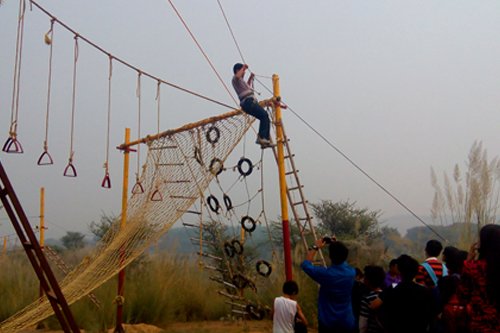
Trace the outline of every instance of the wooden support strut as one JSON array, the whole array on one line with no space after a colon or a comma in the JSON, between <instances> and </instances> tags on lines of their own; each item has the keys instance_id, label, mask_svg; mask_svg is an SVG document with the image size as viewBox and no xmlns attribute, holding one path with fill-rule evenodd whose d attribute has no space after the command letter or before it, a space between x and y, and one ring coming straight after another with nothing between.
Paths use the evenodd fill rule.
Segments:
<instances>
[{"instance_id":1,"label":"wooden support strut","mask_svg":"<svg viewBox=\"0 0 500 333\"><path fill-rule=\"evenodd\" d=\"M0 161L0 199L9 218L27 254L29 260L40 282L41 289L44 291L64 332L80 332L64 296L46 258L43 253L20 202L17 197L4 169Z\"/></svg>"}]
</instances>

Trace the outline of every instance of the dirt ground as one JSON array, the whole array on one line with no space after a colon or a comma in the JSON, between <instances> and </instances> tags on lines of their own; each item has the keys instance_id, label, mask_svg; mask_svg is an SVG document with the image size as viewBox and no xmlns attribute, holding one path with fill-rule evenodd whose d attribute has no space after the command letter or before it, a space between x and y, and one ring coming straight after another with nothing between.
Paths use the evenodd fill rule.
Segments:
<instances>
[{"instance_id":1,"label":"dirt ground","mask_svg":"<svg viewBox=\"0 0 500 333\"><path fill-rule=\"evenodd\" d=\"M250 321L242 322L220 321L189 322L185 323L174 323L162 328L150 325L144 324L129 325L125 324L124 327L126 333L159 333L163 332L174 333L217 333L221 332L228 333L265 333L272 332L272 321L268 320L261 321ZM21 333L63 333L63 331L33 330L28 330ZM318 331L311 329L307 330L312 333L316 333ZM108 333L113 333L113 329L109 329Z\"/></svg>"}]
</instances>

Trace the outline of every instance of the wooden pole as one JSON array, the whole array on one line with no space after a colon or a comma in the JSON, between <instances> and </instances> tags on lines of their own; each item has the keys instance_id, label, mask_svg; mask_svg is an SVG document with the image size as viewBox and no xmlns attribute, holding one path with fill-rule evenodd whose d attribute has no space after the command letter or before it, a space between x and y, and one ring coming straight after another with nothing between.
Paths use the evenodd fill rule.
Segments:
<instances>
[{"instance_id":1,"label":"wooden pole","mask_svg":"<svg viewBox=\"0 0 500 333\"><path fill-rule=\"evenodd\" d=\"M44 217L45 197L45 191L44 187L40 187L40 217L39 226L40 232L39 241L42 252L44 251L44 242L45 238L44 234L45 228ZM44 294L44 292L42 287L40 283L39 293L40 299Z\"/></svg>"},{"instance_id":2,"label":"wooden pole","mask_svg":"<svg viewBox=\"0 0 500 333\"><path fill-rule=\"evenodd\" d=\"M284 133L282 125L282 119L280 103L276 103L275 107L276 125L276 135L279 178L282 225L284 256L286 280L288 281L293 279L292 272L291 240L290 235L290 226L288 212L287 188L285 172L284 143ZM275 74L272 76L273 84L273 94L274 100L279 100L280 98L279 76Z\"/></svg>"},{"instance_id":3,"label":"wooden pole","mask_svg":"<svg viewBox=\"0 0 500 333\"><path fill-rule=\"evenodd\" d=\"M125 128L125 144L127 148L124 149L123 177L122 194L122 205L121 220L120 229L124 228L126 223L127 215L128 186L129 178L129 171L130 149L128 149L128 145L130 142L130 128ZM116 325L114 332L121 333L125 332L122 325L123 321L123 309L124 297L125 275L125 268L120 270L118 277L118 294L116 300L117 300Z\"/></svg>"}]
</instances>

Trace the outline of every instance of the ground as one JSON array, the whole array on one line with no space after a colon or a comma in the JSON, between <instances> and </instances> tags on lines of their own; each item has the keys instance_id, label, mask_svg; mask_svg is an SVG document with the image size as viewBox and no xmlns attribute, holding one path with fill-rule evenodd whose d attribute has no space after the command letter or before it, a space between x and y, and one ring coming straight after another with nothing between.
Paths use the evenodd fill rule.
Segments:
<instances>
[{"instance_id":1,"label":"ground","mask_svg":"<svg viewBox=\"0 0 500 333\"><path fill-rule=\"evenodd\" d=\"M221 332L228 333L265 333L272 332L272 321L266 320L261 321L249 321L243 322L215 321L173 323L163 328L159 328L155 326L144 324L129 325L125 324L124 327L126 333L158 333L162 332L177 333L217 333ZM33 330L31 331L24 331L21 333L63 333L61 331ZM314 333L318 331L309 329L309 333ZM113 333L113 328L108 332Z\"/></svg>"}]
</instances>

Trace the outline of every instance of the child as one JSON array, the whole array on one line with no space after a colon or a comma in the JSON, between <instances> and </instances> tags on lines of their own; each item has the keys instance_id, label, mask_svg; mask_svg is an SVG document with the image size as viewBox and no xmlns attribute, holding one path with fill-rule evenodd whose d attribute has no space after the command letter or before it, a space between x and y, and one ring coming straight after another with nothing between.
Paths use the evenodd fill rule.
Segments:
<instances>
[{"instance_id":1,"label":"child","mask_svg":"<svg viewBox=\"0 0 500 333\"><path fill-rule=\"evenodd\" d=\"M382 288L384 284L385 273L382 267L378 266L366 266L364 269L364 282L369 292L362 297L361 302L361 306L359 320L359 333L380 333L384 331L379 323L378 324L376 310L371 309L370 304L382 292Z\"/></svg>"},{"instance_id":2,"label":"child","mask_svg":"<svg viewBox=\"0 0 500 333\"><path fill-rule=\"evenodd\" d=\"M275 298L272 312L273 316L273 333L294 333L295 317L297 316L303 324L305 326L307 326L307 321L299 305L296 300L299 290L297 283L292 280L284 282L282 290L283 295Z\"/></svg>"}]
</instances>

